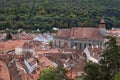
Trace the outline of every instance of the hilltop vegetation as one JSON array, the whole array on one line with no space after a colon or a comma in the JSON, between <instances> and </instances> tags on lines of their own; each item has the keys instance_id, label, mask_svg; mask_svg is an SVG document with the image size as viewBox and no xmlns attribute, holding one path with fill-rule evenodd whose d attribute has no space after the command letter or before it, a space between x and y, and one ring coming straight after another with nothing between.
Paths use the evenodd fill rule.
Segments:
<instances>
[{"instance_id":1,"label":"hilltop vegetation","mask_svg":"<svg viewBox=\"0 0 120 80\"><path fill-rule=\"evenodd\" d=\"M94 26L98 25L99 22L101 17L104 16L106 21L107 28L109 28L113 26L116 27L120 27L120 14L119 16L120 10L120 0L99 0L101 1L95 0L0 0L0 27L1 31L3 29L9 28L10 29L24 29L35 30L39 29L43 32L47 30L51 30L53 27L64 28L69 28L75 26Z\"/></svg>"}]
</instances>

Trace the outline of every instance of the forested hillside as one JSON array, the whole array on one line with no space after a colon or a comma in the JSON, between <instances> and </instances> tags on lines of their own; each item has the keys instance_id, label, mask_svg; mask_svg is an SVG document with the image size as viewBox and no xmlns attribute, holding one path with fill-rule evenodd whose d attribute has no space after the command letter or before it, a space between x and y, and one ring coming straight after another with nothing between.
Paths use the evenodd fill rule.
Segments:
<instances>
[{"instance_id":1,"label":"forested hillside","mask_svg":"<svg viewBox=\"0 0 120 80\"><path fill-rule=\"evenodd\" d=\"M106 20L107 28L109 28L112 26L116 27L120 27L120 0L0 0L0 30L8 28L11 29L33 29L35 30L39 29L43 32L47 30L51 30L52 27L65 28L69 28L75 26L75 27L80 26L78 27L87 26L94 26L98 25L101 17L104 16L105 20Z\"/></svg>"}]
</instances>

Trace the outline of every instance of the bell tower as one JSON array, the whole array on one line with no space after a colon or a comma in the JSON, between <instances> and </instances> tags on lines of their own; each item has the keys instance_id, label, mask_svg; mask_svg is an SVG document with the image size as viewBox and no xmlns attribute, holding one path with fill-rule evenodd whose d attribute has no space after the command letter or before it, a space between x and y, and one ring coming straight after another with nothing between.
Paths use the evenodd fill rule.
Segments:
<instances>
[{"instance_id":1,"label":"bell tower","mask_svg":"<svg viewBox=\"0 0 120 80\"><path fill-rule=\"evenodd\" d=\"M99 28L100 33L104 38L106 31L106 27L104 17L102 17L100 21Z\"/></svg>"}]
</instances>

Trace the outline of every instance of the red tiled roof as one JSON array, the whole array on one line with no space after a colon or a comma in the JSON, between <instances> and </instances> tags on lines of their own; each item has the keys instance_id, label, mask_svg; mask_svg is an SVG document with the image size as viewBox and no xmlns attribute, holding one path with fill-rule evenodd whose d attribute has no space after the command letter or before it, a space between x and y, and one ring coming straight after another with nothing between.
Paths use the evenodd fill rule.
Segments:
<instances>
[{"instance_id":1,"label":"red tiled roof","mask_svg":"<svg viewBox=\"0 0 120 80\"><path fill-rule=\"evenodd\" d=\"M90 55L95 58L98 59L102 52L102 46L91 46L89 47L88 48L89 52L90 50Z\"/></svg>"},{"instance_id":2,"label":"red tiled roof","mask_svg":"<svg viewBox=\"0 0 120 80\"><path fill-rule=\"evenodd\" d=\"M106 33L106 35L112 36L116 36L117 38L117 42L120 43L120 29L115 29L111 30L108 30Z\"/></svg>"},{"instance_id":3,"label":"red tiled roof","mask_svg":"<svg viewBox=\"0 0 120 80\"><path fill-rule=\"evenodd\" d=\"M35 64L36 62L36 60L32 57L25 60L27 60L27 61L30 65L31 66Z\"/></svg>"},{"instance_id":4,"label":"red tiled roof","mask_svg":"<svg viewBox=\"0 0 120 80\"><path fill-rule=\"evenodd\" d=\"M10 76L9 71L5 63L1 61L0 62L0 80L10 80Z\"/></svg>"},{"instance_id":5,"label":"red tiled roof","mask_svg":"<svg viewBox=\"0 0 120 80\"><path fill-rule=\"evenodd\" d=\"M71 30L71 38L76 39L102 39L102 37L99 32L99 29L97 28L83 28L73 27Z\"/></svg>"},{"instance_id":6,"label":"red tiled roof","mask_svg":"<svg viewBox=\"0 0 120 80\"><path fill-rule=\"evenodd\" d=\"M71 77L71 72L68 72L67 75L67 77L71 79L72 77L72 80L74 80L76 76L77 75L73 72L72 71L72 75Z\"/></svg>"},{"instance_id":7,"label":"red tiled roof","mask_svg":"<svg viewBox=\"0 0 120 80\"><path fill-rule=\"evenodd\" d=\"M24 33L20 33L12 35L13 40L14 39L18 39L27 40L33 40L33 38L34 38L32 34L28 33L29 34L22 32Z\"/></svg>"},{"instance_id":8,"label":"red tiled roof","mask_svg":"<svg viewBox=\"0 0 120 80\"><path fill-rule=\"evenodd\" d=\"M78 39L102 39L102 36L100 35L99 28L95 28L89 27L90 28L86 27L74 27L70 29L59 29L58 32L57 32L55 37L63 38L67 38ZM99 26L104 26L102 24Z\"/></svg>"},{"instance_id":9,"label":"red tiled roof","mask_svg":"<svg viewBox=\"0 0 120 80\"><path fill-rule=\"evenodd\" d=\"M70 29L59 29L57 33L56 32L56 37L65 38L69 38L70 36Z\"/></svg>"},{"instance_id":10,"label":"red tiled roof","mask_svg":"<svg viewBox=\"0 0 120 80\"><path fill-rule=\"evenodd\" d=\"M52 49L48 50L40 50L36 52L36 54L40 54L47 53L59 53L58 49Z\"/></svg>"},{"instance_id":11,"label":"red tiled roof","mask_svg":"<svg viewBox=\"0 0 120 80\"><path fill-rule=\"evenodd\" d=\"M1 52L6 52L12 50L13 50L17 47L19 47L23 46L24 42L24 40L17 40L13 41L9 41L5 42L0 42L0 48Z\"/></svg>"},{"instance_id":12,"label":"red tiled roof","mask_svg":"<svg viewBox=\"0 0 120 80\"><path fill-rule=\"evenodd\" d=\"M40 63L43 64L41 65L45 67L54 66L55 67L54 63L46 57L42 57L40 60Z\"/></svg>"}]
</instances>

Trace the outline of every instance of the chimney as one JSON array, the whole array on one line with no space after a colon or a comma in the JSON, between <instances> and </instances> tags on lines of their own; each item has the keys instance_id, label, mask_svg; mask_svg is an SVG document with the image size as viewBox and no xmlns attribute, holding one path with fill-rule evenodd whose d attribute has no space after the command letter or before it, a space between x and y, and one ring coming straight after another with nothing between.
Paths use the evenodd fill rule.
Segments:
<instances>
[{"instance_id":1,"label":"chimney","mask_svg":"<svg viewBox=\"0 0 120 80\"><path fill-rule=\"evenodd\" d=\"M100 21L99 28L99 29L101 36L103 36L104 38L106 31L106 29L104 17L102 17Z\"/></svg>"}]
</instances>

